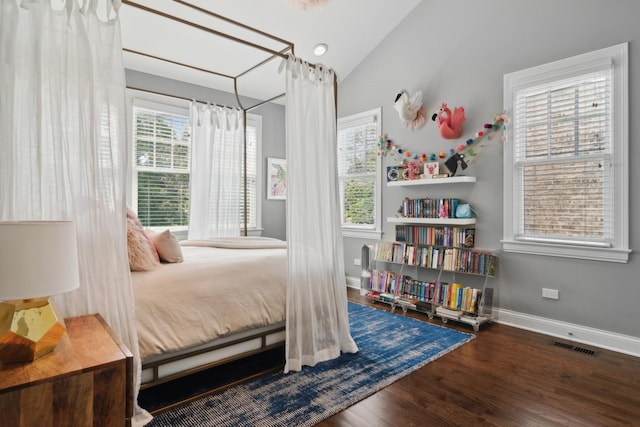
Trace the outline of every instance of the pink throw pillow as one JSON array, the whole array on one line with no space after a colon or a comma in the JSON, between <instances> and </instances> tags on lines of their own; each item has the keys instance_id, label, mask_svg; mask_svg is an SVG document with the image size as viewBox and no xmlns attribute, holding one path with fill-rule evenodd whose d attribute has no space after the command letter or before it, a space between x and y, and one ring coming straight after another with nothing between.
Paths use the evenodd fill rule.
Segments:
<instances>
[{"instance_id":1,"label":"pink throw pillow","mask_svg":"<svg viewBox=\"0 0 640 427\"><path fill-rule=\"evenodd\" d=\"M147 243L148 248L150 252L155 259L156 263L160 263L160 258L158 253L153 243L150 238L145 232L144 228L141 222L135 213L131 209L127 207L127 211L126 215L128 223L130 220L133 226L143 235Z\"/></svg>"},{"instance_id":2,"label":"pink throw pillow","mask_svg":"<svg viewBox=\"0 0 640 427\"><path fill-rule=\"evenodd\" d=\"M149 247L149 242L147 237L144 233L144 231L140 231L133 221L128 218L127 221L127 242L129 262L131 271L143 271L150 270L159 264L153 255Z\"/></svg>"}]
</instances>

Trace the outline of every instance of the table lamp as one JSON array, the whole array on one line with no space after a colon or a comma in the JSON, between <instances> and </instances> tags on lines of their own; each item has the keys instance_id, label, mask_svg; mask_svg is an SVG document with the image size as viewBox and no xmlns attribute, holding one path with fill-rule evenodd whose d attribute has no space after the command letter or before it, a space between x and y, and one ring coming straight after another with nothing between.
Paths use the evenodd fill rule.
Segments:
<instances>
[{"instance_id":1,"label":"table lamp","mask_svg":"<svg viewBox=\"0 0 640 427\"><path fill-rule=\"evenodd\" d=\"M49 300L49 296L73 290L79 287L79 273L76 229L72 221L1 221L0 226L0 302L0 363L30 362L54 350L65 332L64 322L56 313Z\"/></svg>"}]
</instances>

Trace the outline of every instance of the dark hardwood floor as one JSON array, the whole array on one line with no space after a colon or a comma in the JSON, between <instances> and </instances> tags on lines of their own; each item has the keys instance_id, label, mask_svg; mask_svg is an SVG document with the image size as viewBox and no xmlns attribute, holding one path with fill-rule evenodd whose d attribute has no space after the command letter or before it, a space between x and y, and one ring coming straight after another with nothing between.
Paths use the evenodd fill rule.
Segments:
<instances>
[{"instance_id":1,"label":"dark hardwood floor","mask_svg":"<svg viewBox=\"0 0 640 427\"><path fill-rule=\"evenodd\" d=\"M640 426L640 358L557 339L552 337L494 323L482 326L475 339L323 422L319 426L592 426ZM355 290L349 289L349 299L387 310L387 305L370 303ZM596 352L593 355L556 345L557 342ZM450 322L446 326L473 333L472 327ZM406 315L429 321L426 315L409 311ZM439 319L433 319L433 323L443 325Z\"/></svg>"}]
</instances>

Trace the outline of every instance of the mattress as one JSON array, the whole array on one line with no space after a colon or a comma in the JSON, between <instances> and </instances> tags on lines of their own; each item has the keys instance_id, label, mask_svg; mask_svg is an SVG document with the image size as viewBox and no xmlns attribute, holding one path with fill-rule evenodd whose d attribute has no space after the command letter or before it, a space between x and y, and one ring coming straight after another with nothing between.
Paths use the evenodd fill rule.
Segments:
<instances>
[{"instance_id":1,"label":"mattress","mask_svg":"<svg viewBox=\"0 0 640 427\"><path fill-rule=\"evenodd\" d=\"M150 271L132 272L138 338L142 362L146 363L226 337L242 332L284 322L286 297L287 263L286 243L275 239L238 238L221 240L189 241L181 243L184 259L182 263L164 264Z\"/></svg>"}]
</instances>

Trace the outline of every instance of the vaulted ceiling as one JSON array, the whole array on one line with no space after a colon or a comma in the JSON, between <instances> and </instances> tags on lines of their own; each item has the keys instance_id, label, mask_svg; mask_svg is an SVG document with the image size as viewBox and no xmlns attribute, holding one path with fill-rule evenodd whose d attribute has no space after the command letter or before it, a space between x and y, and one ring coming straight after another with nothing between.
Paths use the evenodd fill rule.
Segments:
<instances>
[{"instance_id":1,"label":"vaulted ceiling","mask_svg":"<svg viewBox=\"0 0 640 427\"><path fill-rule=\"evenodd\" d=\"M124 0L120 15L125 67L131 69L230 92L234 91L234 80L213 73L238 76L272 55L268 52L217 36L204 28L221 31L276 51L287 50L287 44L231 24L189 6L204 9L277 37L293 44L296 56L313 63L321 63L334 69L340 82L423 0L330 0L322 6L303 9L290 0ZM284 92L284 76L277 71L282 59L276 58L235 79L240 95L266 100ZM320 42L328 45L328 52L320 57L314 56L313 49ZM165 14L196 24L196 27L168 18ZM160 15L129 4L134 3L156 10ZM154 57L164 58L171 62L160 60Z\"/></svg>"}]
</instances>

